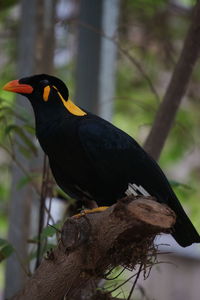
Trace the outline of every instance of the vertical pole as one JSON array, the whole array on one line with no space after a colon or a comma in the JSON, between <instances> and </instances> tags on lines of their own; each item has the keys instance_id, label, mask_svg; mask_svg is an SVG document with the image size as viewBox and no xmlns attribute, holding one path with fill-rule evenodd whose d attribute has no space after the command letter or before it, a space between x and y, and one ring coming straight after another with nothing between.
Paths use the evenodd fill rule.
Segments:
<instances>
[{"instance_id":1,"label":"vertical pole","mask_svg":"<svg viewBox=\"0 0 200 300\"><path fill-rule=\"evenodd\" d=\"M19 52L18 64L17 69L18 77L28 76L34 73L53 73L53 68L54 48L55 44L54 37L55 13L56 0L22 0L21 9L21 22L18 54ZM18 167L13 166L11 199L9 223L9 230L8 239L15 248L18 255L14 254L7 260L6 273L6 280L5 297L9 298L14 294L22 287L27 276L22 267L20 261L26 266L28 255L28 247L27 240L29 236L36 236L38 229L39 201L38 195L27 185L21 189L17 189L17 185L20 179L24 175ZM26 159L15 146L15 154L18 161L20 161L24 168L31 172L31 170L41 171L42 167L42 159L43 155L39 147L37 156L30 159ZM17 95L17 103L22 105L31 116L33 118L32 108L27 100ZM22 126L21 121L16 119L17 126ZM34 137L30 136L31 140Z\"/></svg>"},{"instance_id":2,"label":"vertical pole","mask_svg":"<svg viewBox=\"0 0 200 300\"><path fill-rule=\"evenodd\" d=\"M79 32L78 41L77 69L76 72L76 94L75 98L77 104L94 113L98 113L98 99L99 81L98 83L99 76L100 54L100 49L101 37L100 33L101 29L102 5L102 0L81 0L80 3Z\"/></svg>"},{"instance_id":3,"label":"vertical pole","mask_svg":"<svg viewBox=\"0 0 200 300\"><path fill-rule=\"evenodd\" d=\"M115 70L117 49L115 44L104 36L113 37L117 31L118 18L119 14L120 0L92 0L94 1L86 0L82 0L80 10L78 47L76 81L76 97L75 97L77 104L92 112L97 114L109 120L111 120L113 108L113 101L115 86Z\"/></svg>"},{"instance_id":4,"label":"vertical pole","mask_svg":"<svg viewBox=\"0 0 200 300\"><path fill-rule=\"evenodd\" d=\"M113 42L102 35L101 38L101 52L100 59L99 82L99 105L98 114L102 117L110 121L111 121L113 112L113 100L115 93L115 79L117 52L117 46ZM118 19L119 17L120 0L104 0L103 3L102 26L102 31L106 36L114 38L117 34Z\"/></svg>"},{"instance_id":5,"label":"vertical pole","mask_svg":"<svg viewBox=\"0 0 200 300\"><path fill-rule=\"evenodd\" d=\"M20 189L17 189L17 185L19 181L24 175L20 169L14 165L12 171L12 179L11 200L10 204L9 227L8 238L10 242L16 250L17 257L15 253L10 257L8 258L6 268L6 277L5 298L9 298L22 287L26 277L26 275L20 264L20 260L23 264L27 259L27 239L29 231L29 226L30 208L33 196L33 192L28 185ZM35 56L34 52L35 48L36 32L36 26L35 22L36 16L36 0L26 1L27 0L22 0L21 7L21 22L18 52L19 53L17 71L17 76L20 77L29 75L34 72ZM14 146L15 156L21 163L25 169L29 170L30 164L28 160L21 154L18 148ZM22 105L31 115L31 108L28 102L24 101L21 96L17 96L17 101L18 105ZM22 125L21 121L17 118L16 123L19 127ZM14 137L19 140L18 136Z\"/></svg>"}]
</instances>

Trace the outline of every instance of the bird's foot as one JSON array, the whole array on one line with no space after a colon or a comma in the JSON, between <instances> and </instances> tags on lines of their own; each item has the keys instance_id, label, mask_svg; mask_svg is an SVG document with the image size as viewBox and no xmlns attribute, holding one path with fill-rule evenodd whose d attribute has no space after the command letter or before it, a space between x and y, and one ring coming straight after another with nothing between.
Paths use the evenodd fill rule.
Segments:
<instances>
[{"instance_id":1,"label":"bird's foot","mask_svg":"<svg viewBox=\"0 0 200 300\"><path fill-rule=\"evenodd\" d=\"M78 214L74 215L73 218L77 219L82 217L88 214L94 213L98 213L104 211L110 207L107 206L100 206L102 207L98 207L91 209L87 209L82 211Z\"/></svg>"}]
</instances>

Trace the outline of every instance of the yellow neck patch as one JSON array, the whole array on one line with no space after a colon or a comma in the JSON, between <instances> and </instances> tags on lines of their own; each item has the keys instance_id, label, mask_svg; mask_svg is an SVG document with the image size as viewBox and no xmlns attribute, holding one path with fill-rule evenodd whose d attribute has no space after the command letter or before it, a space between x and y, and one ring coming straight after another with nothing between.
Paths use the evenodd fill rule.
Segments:
<instances>
[{"instance_id":1,"label":"yellow neck patch","mask_svg":"<svg viewBox=\"0 0 200 300\"><path fill-rule=\"evenodd\" d=\"M58 90L57 91L57 92L64 105L71 114L78 116L83 116L87 114L87 113L82 110L71 101L70 99L66 100L64 99Z\"/></svg>"},{"instance_id":2,"label":"yellow neck patch","mask_svg":"<svg viewBox=\"0 0 200 300\"><path fill-rule=\"evenodd\" d=\"M66 107L69 112L77 116L83 116L87 114L87 113L82 110L77 106L69 99L67 101L63 102L64 106Z\"/></svg>"},{"instance_id":3,"label":"yellow neck patch","mask_svg":"<svg viewBox=\"0 0 200 300\"><path fill-rule=\"evenodd\" d=\"M45 87L43 91L43 99L44 101L48 101L49 96L50 92L51 89L49 85Z\"/></svg>"}]
</instances>

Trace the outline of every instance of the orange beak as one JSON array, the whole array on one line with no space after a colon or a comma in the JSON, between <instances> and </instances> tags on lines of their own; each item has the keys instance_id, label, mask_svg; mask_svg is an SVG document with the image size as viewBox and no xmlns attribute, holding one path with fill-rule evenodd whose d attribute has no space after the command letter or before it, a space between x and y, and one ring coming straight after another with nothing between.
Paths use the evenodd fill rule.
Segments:
<instances>
[{"instance_id":1,"label":"orange beak","mask_svg":"<svg viewBox=\"0 0 200 300\"><path fill-rule=\"evenodd\" d=\"M19 80L15 80L8 82L5 86L4 84L3 90L4 90L17 93L27 94L31 94L33 91L33 87L27 84L21 84L20 85Z\"/></svg>"}]
</instances>

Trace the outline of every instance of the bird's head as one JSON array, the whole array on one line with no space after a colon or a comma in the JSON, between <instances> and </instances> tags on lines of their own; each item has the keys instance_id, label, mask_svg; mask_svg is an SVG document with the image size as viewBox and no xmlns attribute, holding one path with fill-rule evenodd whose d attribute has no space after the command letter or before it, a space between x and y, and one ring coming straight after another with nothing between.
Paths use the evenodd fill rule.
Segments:
<instances>
[{"instance_id":1,"label":"bird's head","mask_svg":"<svg viewBox=\"0 0 200 300\"><path fill-rule=\"evenodd\" d=\"M69 98L69 94L68 89L64 83L59 79L53 76L45 74L40 74L32 76L29 77L25 77L18 80L14 80L7 83L3 88L4 90L17 93L26 96L31 102L33 108L43 105L41 106L51 107L51 108L64 106L67 111L73 115L82 116L87 114L74 104Z\"/></svg>"}]
</instances>

